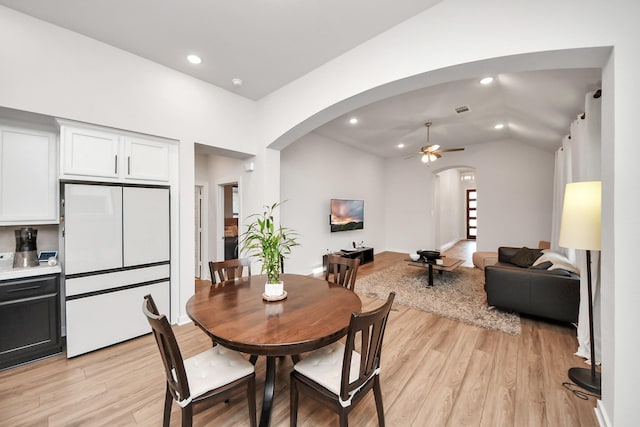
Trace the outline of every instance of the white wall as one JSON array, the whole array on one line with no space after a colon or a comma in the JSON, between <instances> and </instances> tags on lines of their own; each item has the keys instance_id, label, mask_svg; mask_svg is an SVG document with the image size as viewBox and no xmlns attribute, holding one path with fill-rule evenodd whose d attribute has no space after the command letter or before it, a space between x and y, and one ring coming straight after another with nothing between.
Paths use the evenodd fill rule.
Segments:
<instances>
[{"instance_id":1,"label":"white wall","mask_svg":"<svg viewBox=\"0 0 640 427\"><path fill-rule=\"evenodd\" d=\"M438 206L434 191L434 174L450 168L462 166L475 168L477 189L479 194L478 217L479 228L477 242L478 250L497 250L498 246L508 245L537 247L538 240L548 240L551 228L551 209L552 205L554 154L511 140L503 140L471 147L462 152L452 153L429 165L402 159L390 161L386 164L385 190L387 210L387 249L402 252L409 252L421 248L435 248L456 233L453 224L448 225L449 231L437 243ZM463 201L457 202L463 211L455 214L461 219L464 214ZM441 185L440 194L455 184ZM464 195L464 186L458 184L459 194ZM464 218L454 222L464 224Z\"/></svg>"},{"instance_id":2,"label":"white wall","mask_svg":"<svg viewBox=\"0 0 640 427\"><path fill-rule=\"evenodd\" d=\"M200 279L210 279L210 275L207 263L214 258L216 254L216 250L215 246L211 247L209 242L211 234L215 232L215 228L211 229L209 225L209 216L216 213L210 211L209 203L210 197L209 193L212 185L209 181L209 166L208 168L209 159L208 155L199 154L194 156L194 185L202 187L201 222L201 255L202 261L201 274Z\"/></svg>"},{"instance_id":3,"label":"white wall","mask_svg":"<svg viewBox=\"0 0 640 427\"><path fill-rule=\"evenodd\" d=\"M282 225L296 230L300 235L301 246L294 248L291 258L285 262L285 272L308 274L314 269L322 266L322 255L327 252L351 247L353 241L364 241L364 246L373 247L375 252L385 250L384 231L386 227L384 214L385 196L382 190L385 186L385 169L383 159L357 150L313 133L304 137L281 152L281 190L282 200L286 200L281 209L281 217ZM364 200L364 229L331 233L329 224L330 202L332 198Z\"/></svg>"},{"instance_id":4,"label":"white wall","mask_svg":"<svg viewBox=\"0 0 640 427\"><path fill-rule=\"evenodd\" d=\"M286 202L282 208L282 224L301 233L301 244L287 263L287 272L307 273L320 266L322 253L349 247L352 241L364 240L365 245L374 247L378 251L412 252L420 248L433 248L464 236L464 186L460 183L458 171L450 168L462 166L475 168L480 197L478 250L495 250L502 245L537 247L538 241L550 239L554 154L511 140L493 142L445 156L436 163L425 165L415 159L390 160L363 153L312 132L284 149L281 158L281 196ZM330 198L365 199L365 229L331 234L328 223ZM436 173L441 175L439 197L434 194ZM441 208L439 223L437 212Z\"/></svg>"},{"instance_id":5,"label":"white wall","mask_svg":"<svg viewBox=\"0 0 640 427\"><path fill-rule=\"evenodd\" d=\"M540 240L550 240L551 232L553 193L554 154L509 140L483 144L473 156L476 163L476 178L478 194L478 232L477 243L479 251L496 251L499 246L520 246L537 247Z\"/></svg>"},{"instance_id":6,"label":"white wall","mask_svg":"<svg viewBox=\"0 0 640 427\"><path fill-rule=\"evenodd\" d=\"M466 233L464 228L465 222L465 207L466 196L465 189L460 180L460 171L456 168L452 168L441 172L436 175L436 181L438 196L434 201L434 204L438 210L438 226L435 231L436 239L435 249L441 250L445 250L460 239L466 238Z\"/></svg>"}]
</instances>

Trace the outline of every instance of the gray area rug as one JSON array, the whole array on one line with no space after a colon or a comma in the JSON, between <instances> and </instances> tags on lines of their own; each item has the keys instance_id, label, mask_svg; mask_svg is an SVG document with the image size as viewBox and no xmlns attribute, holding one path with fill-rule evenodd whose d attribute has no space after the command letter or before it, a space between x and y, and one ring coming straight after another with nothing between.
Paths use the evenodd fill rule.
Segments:
<instances>
[{"instance_id":1,"label":"gray area rug","mask_svg":"<svg viewBox=\"0 0 640 427\"><path fill-rule=\"evenodd\" d=\"M434 287L428 287L428 271L422 268L410 266L406 262L402 262L357 280L355 288L356 293L375 298L385 300L391 290L396 292L395 303L435 314L484 328L497 330L514 335L519 335L521 331L519 315L488 308L486 301L486 295L484 289L484 272L476 268L459 267L452 272L445 272L441 275L434 271Z\"/></svg>"}]
</instances>

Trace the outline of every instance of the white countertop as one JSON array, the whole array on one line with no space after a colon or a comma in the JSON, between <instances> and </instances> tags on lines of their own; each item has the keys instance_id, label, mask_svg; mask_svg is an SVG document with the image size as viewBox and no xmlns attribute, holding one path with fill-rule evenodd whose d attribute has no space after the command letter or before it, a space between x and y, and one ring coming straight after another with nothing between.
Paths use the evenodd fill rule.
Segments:
<instances>
[{"instance_id":1,"label":"white countertop","mask_svg":"<svg viewBox=\"0 0 640 427\"><path fill-rule=\"evenodd\" d=\"M45 275L52 274L61 273L62 270L60 265L50 266L45 264L37 267L15 268L3 270L0 270L0 281L21 278Z\"/></svg>"}]
</instances>

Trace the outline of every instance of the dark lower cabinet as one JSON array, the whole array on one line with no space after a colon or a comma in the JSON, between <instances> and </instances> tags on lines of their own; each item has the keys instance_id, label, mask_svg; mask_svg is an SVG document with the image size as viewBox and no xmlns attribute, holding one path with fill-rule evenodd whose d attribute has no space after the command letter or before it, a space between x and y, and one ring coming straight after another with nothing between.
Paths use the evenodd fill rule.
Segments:
<instances>
[{"instance_id":1,"label":"dark lower cabinet","mask_svg":"<svg viewBox=\"0 0 640 427\"><path fill-rule=\"evenodd\" d=\"M60 284L59 275L40 276L4 281L0 282L0 370L61 352L62 348L60 332L61 326Z\"/></svg>"}]
</instances>

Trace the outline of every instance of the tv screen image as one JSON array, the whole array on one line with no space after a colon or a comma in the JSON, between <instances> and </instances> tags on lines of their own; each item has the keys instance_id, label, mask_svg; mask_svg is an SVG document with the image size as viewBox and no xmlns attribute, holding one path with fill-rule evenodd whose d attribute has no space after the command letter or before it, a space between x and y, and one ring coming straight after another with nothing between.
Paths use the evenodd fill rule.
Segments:
<instances>
[{"instance_id":1,"label":"tv screen image","mask_svg":"<svg viewBox=\"0 0 640 427\"><path fill-rule=\"evenodd\" d=\"M364 200L354 200L332 199L331 202L331 211L330 220L331 232L364 229Z\"/></svg>"}]
</instances>

